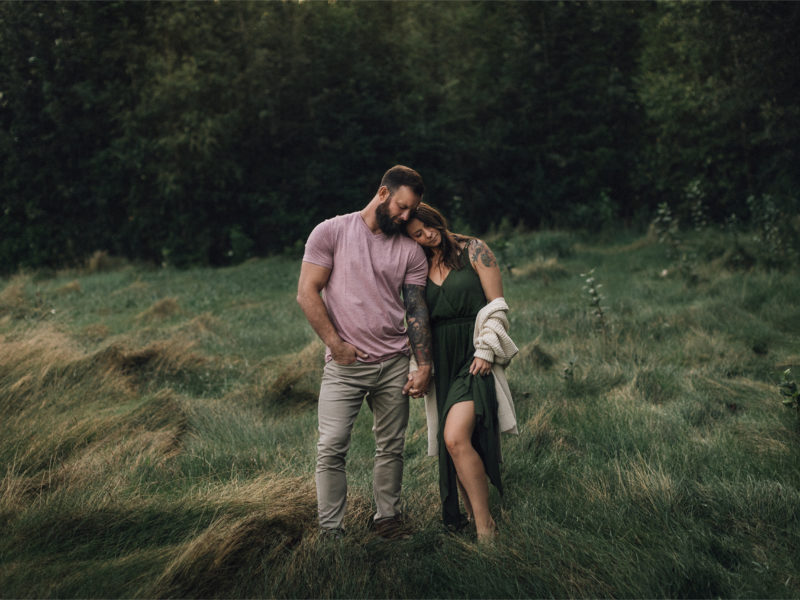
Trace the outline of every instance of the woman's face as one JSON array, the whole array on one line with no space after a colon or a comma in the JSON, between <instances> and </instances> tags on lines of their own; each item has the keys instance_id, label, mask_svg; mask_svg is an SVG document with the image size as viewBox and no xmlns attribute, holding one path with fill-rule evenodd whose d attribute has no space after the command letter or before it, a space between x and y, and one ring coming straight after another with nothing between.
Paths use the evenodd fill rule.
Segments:
<instances>
[{"instance_id":1,"label":"woman's face","mask_svg":"<svg viewBox=\"0 0 800 600\"><path fill-rule=\"evenodd\" d=\"M433 248L438 247L441 241L441 234L437 229L431 226L425 225L422 221L415 217L408 221L406 228L408 235L419 244L424 247Z\"/></svg>"}]
</instances>

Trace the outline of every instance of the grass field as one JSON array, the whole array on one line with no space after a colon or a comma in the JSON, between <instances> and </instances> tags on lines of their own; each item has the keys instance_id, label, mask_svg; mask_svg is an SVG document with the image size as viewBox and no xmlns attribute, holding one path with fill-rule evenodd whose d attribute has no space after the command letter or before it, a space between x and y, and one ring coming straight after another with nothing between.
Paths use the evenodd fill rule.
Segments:
<instances>
[{"instance_id":1,"label":"grass field","mask_svg":"<svg viewBox=\"0 0 800 600\"><path fill-rule=\"evenodd\" d=\"M298 257L259 258L228 269L156 270L108 260L99 254L84 270L19 274L0 283L0 596L9 598L266 597L412 598L541 597L799 597L800 593L800 429L796 412L783 406L777 384L786 367L800 377L800 278L796 269L769 271L733 238L712 231L693 236L691 260L672 260L652 236L625 234L592 241L557 232L511 234L491 241L505 265L505 293L511 308L511 332L521 350L508 372L522 432L503 440L505 496L490 498L502 534L492 547L478 546L470 535L447 535L440 527L435 459L427 457L422 401L413 401L406 450L404 499L416 536L404 542L380 543L370 531L372 441L370 413L365 406L357 421L348 462L350 490L345 539L340 544L319 540L315 526L315 401L323 350L295 303ZM585 285L589 270L599 285L601 318Z\"/></svg>"}]
</instances>

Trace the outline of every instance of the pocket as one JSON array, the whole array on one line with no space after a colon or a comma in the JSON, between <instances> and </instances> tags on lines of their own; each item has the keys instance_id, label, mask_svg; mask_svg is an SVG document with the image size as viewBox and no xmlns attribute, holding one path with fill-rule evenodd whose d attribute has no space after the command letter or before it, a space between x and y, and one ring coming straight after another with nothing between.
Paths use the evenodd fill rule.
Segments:
<instances>
[{"instance_id":1,"label":"pocket","mask_svg":"<svg viewBox=\"0 0 800 600\"><path fill-rule=\"evenodd\" d=\"M324 372L328 372L340 376L350 376L354 370L358 368L362 363L355 361L353 363L345 364L339 363L332 359L326 363L324 367Z\"/></svg>"},{"instance_id":2,"label":"pocket","mask_svg":"<svg viewBox=\"0 0 800 600\"><path fill-rule=\"evenodd\" d=\"M344 364L334 360L335 359L331 359L330 363L332 363L340 367L348 367L353 366L359 364L359 360L354 360L353 362Z\"/></svg>"},{"instance_id":3,"label":"pocket","mask_svg":"<svg viewBox=\"0 0 800 600\"><path fill-rule=\"evenodd\" d=\"M358 361L348 364L341 364L331 360L324 366L323 377L325 381L334 381L351 386L362 387L368 383L371 370L369 365Z\"/></svg>"}]
</instances>

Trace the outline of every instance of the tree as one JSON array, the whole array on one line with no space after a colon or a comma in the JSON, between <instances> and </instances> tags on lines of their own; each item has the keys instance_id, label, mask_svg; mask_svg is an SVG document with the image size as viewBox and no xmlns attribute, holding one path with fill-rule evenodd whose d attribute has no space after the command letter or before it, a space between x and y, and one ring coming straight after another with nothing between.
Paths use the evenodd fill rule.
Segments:
<instances>
[{"instance_id":1,"label":"tree","mask_svg":"<svg viewBox=\"0 0 800 600\"><path fill-rule=\"evenodd\" d=\"M648 131L652 140L640 169L640 178L657 191L653 201L668 201L688 212L683 191L693 182L699 182L710 205L712 216L719 220L732 213L746 214L745 198L763 193L794 194L798 184L797 159L800 106L793 91L799 86L797 67L800 55L796 33L800 20L800 7L793 3L718 3L663 3L642 22L648 42L642 55L639 93L646 110Z\"/></svg>"}]
</instances>

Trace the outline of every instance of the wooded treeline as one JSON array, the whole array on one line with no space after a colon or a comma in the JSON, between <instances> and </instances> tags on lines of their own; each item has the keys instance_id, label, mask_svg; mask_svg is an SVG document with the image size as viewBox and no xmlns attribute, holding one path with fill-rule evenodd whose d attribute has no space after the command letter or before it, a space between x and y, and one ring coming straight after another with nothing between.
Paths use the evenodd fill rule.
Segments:
<instances>
[{"instance_id":1,"label":"wooded treeline","mask_svg":"<svg viewBox=\"0 0 800 600\"><path fill-rule=\"evenodd\" d=\"M747 220L766 210L790 216L798 213L800 126L800 2L446 2L6 2L0 3L0 269L77 263L96 250L169 265L224 264L297 246L320 219L361 208L374 192L384 169L399 162L419 169L429 188L425 198L478 233L501 221L533 227L599 228L620 222L646 224L663 201L683 220L701 212L709 221Z\"/></svg>"}]
</instances>

